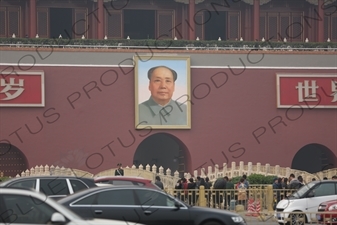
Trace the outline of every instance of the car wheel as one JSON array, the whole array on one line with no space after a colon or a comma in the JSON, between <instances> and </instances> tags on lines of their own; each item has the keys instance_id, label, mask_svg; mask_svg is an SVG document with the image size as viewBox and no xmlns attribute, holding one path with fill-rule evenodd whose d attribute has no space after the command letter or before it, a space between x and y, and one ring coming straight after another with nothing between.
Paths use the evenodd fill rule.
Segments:
<instances>
[{"instance_id":1,"label":"car wheel","mask_svg":"<svg viewBox=\"0 0 337 225\"><path fill-rule=\"evenodd\" d=\"M208 222L201 224L204 225L222 225L222 224L216 221L208 221Z\"/></svg>"},{"instance_id":2,"label":"car wheel","mask_svg":"<svg viewBox=\"0 0 337 225\"><path fill-rule=\"evenodd\" d=\"M300 212L296 213L292 213L289 215L290 221L290 225L304 225L306 221L306 219L305 214L299 213Z\"/></svg>"}]
</instances>

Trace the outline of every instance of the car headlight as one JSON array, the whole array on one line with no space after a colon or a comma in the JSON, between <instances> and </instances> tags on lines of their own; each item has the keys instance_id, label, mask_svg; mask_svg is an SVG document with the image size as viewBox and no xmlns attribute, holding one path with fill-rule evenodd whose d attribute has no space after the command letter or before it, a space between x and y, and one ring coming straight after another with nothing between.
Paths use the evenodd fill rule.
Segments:
<instances>
[{"instance_id":1,"label":"car headlight","mask_svg":"<svg viewBox=\"0 0 337 225\"><path fill-rule=\"evenodd\" d=\"M332 204L334 205L329 206L328 211L336 211L337 209L337 204Z\"/></svg>"},{"instance_id":2,"label":"car headlight","mask_svg":"<svg viewBox=\"0 0 337 225\"><path fill-rule=\"evenodd\" d=\"M244 219L240 216L234 216L236 217L231 217L232 219L235 223L239 223L244 222Z\"/></svg>"},{"instance_id":3,"label":"car headlight","mask_svg":"<svg viewBox=\"0 0 337 225\"><path fill-rule=\"evenodd\" d=\"M325 211L326 207L326 205L319 205L318 210L321 211Z\"/></svg>"}]
</instances>

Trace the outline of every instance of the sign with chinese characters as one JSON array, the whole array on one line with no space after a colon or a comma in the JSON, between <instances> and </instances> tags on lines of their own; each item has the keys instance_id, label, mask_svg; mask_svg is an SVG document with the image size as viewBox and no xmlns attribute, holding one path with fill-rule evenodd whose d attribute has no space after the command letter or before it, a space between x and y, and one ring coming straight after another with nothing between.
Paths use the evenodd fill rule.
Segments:
<instances>
[{"instance_id":1,"label":"sign with chinese characters","mask_svg":"<svg viewBox=\"0 0 337 225\"><path fill-rule=\"evenodd\" d=\"M304 106L312 108L337 108L337 74L323 74L303 75L277 74L277 108L287 108L295 106Z\"/></svg>"},{"instance_id":2,"label":"sign with chinese characters","mask_svg":"<svg viewBox=\"0 0 337 225\"><path fill-rule=\"evenodd\" d=\"M44 72L40 71L16 72L15 71L9 74L4 72L0 74L0 107L44 107L45 103L44 88Z\"/></svg>"}]
</instances>

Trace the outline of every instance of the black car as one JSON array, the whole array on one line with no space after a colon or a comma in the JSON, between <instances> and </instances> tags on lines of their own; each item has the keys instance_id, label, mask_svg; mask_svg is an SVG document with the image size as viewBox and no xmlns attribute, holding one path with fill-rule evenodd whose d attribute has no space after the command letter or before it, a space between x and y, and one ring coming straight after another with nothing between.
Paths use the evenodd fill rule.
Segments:
<instances>
[{"instance_id":1,"label":"black car","mask_svg":"<svg viewBox=\"0 0 337 225\"><path fill-rule=\"evenodd\" d=\"M96 185L93 178L89 178L69 176L33 176L29 177L20 177L14 178L0 183L0 187L8 187L28 189L33 189L37 191L41 192L55 200L77 192L81 190L86 189L93 187L96 187Z\"/></svg>"},{"instance_id":2,"label":"black car","mask_svg":"<svg viewBox=\"0 0 337 225\"><path fill-rule=\"evenodd\" d=\"M164 192L159 190L136 186L105 186L82 191L66 197L57 202L67 207L84 218L101 218L121 220L126 220L132 222L150 225L239 225L246 225L245 220L238 214L223 210L201 207L189 206L170 195Z\"/></svg>"}]
</instances>

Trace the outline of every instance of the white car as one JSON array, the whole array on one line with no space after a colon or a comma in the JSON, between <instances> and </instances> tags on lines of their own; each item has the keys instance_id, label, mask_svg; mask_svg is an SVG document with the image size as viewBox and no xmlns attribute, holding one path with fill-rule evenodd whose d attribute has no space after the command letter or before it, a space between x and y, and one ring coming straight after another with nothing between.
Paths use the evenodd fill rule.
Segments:
<instances>
[{"instance_id":1,"label":"white car","mask_svg":"<svg viewBox=\"0 0 337 225\"><path fill-rule=\"evenodd\" d=\"M130 224L126 221L111 220L99 219L85 220L63 206L41 193L31 190L27 190L11 188L0 188L0 225L10 224L13 225L35 224L33 225L44 224L42 225L51 224L74 225L125 225Z\"/></svg>"},{"instance_id":2,"label":"white car","mask_svg":"<svg viewBox=\"0 0 337 225\"><path fill-rule=\"evenodd\" d=\"M297 191L291 195L284 199L279 202L276 207L275 213L275 217L280 225L287 224L292 224L301 225L307 223L316 222L316 213L319 205L323 202L337 199L337 180L323 180L321 181L314 181L307 184L303 186Z\"/></svg>"}]
</instances>

